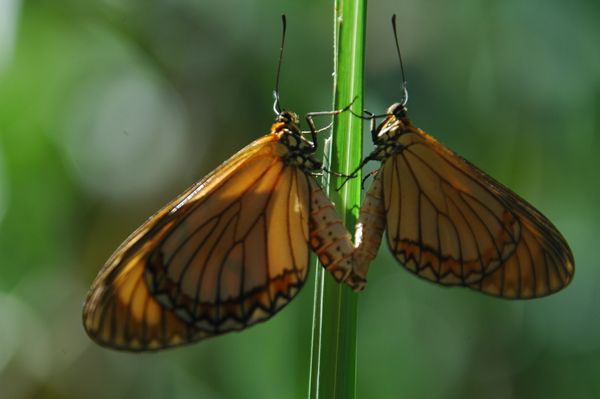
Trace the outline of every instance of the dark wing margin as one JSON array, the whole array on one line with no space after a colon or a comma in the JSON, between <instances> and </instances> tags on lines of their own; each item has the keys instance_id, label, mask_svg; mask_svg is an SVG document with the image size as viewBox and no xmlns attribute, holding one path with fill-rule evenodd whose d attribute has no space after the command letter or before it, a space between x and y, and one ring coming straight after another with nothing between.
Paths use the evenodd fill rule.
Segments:
<instances>
[{"instance_id":1,"label":"dark wing margin","mask_svg":"<svg viewBox=\"0 0 600 399\"><path fill-rule=\"evenodd\" d=\"M513 255L497 270L477 283L469 286L474 289L490 295L513 299L528 299L546 296L561 290L569 284L574 274L574 261L572 253L565 240L555 227L541 214L519 199L511 197L506 200L513 203L512 207L516 210L517 217L521 220L522 228L521 238Z\"/></svg>"}]
</instances>

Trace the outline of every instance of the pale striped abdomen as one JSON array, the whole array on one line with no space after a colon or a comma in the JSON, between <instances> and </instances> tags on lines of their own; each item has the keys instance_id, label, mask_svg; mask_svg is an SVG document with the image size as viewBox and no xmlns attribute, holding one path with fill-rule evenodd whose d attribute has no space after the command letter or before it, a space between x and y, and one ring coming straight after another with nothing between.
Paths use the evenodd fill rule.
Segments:
<instances>
[{"instance_id":1,"label":"pale striped abdomen","mask_svg":"<svg viewBox=\"0 0 600 399\"><path fill-rule=\"evenodd\" d=\"M375 177L370 187L366 192L361 207L359 216L355 230L355 249L352 256L353 266L353 272L357 279L362 280L362 285L366 284L366 276L370 263L376 256L380 246L385 226L385 209L383 197L383 189L380 172Z\"/></svg>"},{"instance_id":2,"label":"pale striped abdomen","mask_svg":"<svg viewBox=\"0 0 600 399\"><path fill-rule=\"evenodd\" d=\"M310 179L311 195L309 233L310 246L326 270L329 271L338 282L344 282L350 286L353 290L357 291L362 289L362 285L355 277L352 266L354 246L350 235L336 211L332 203L313 179Z\"/></svg>"}]
</instances>

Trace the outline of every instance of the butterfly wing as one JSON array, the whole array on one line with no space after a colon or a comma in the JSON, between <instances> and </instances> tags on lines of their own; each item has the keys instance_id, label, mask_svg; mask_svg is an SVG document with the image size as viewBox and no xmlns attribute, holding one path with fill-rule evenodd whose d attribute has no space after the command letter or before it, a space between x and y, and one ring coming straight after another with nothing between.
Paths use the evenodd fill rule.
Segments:
<instances>
[{"instance_id":1,"label":"butterfly wing","mask_svg":"<svg viewBox=\"0 0 600 399\"><path fill-rule=\"evenodd\" d=\"M385 160L381 169L388 243L396 258L411 271L422 277L444 285L467 285L490 294L513 297L533 297L553 292L569 283L574 271L572 255L564 239L549 221L529 204L505 187L419 129L411 128L399 137L399 151ZM518 295L518 285L523 287Z\"/></svg>"},{"instance_id":2,"label":"butterfly wing","mask_svg":"<svg viewBox=\"0 0 600 399\"><path fill-rule=\"evenodd\" d=\"M244 328L269 318L291 300L301 287L306 277L308 261L309 177L297 167L285 165L280 156L287 151L275 134L269 134L249 145L200 182L191 187L151 218L127 239L103 267L93 284L84 307L84 325L89 335L100 344L123 350L153 350L190 342L206 337Z\"/></svg>"},{"instance_id":3,"label":"butterfly wing","mask_svg":"<svg viewBox=\"0 0 600 399\"><path fill-rule=\"evenodd\" d=\"M574 263L573 256L564 239L552 224L542 215L522 200L517 197L508 199L514 202L512 206L515 213L522 224L521 237L512 256L507 259L501 267L470 287L490 295L513 299L525 299L546 296L562 289L571 281L574 273Z\"/></svg>"},{"instance_id":4,"label":"butterfly wing","mask_svg":"<svg viewBox=\"0 0 600 399\"><path fill-rule=\"evenodd\" d=\"M144 264L142 260L147 256L148 245L145 250L138 252L135 258L122 264L109 263L113 268L112 272L108 273L103 280L98 277L88 296L84 310L84 326L89 336L99 344L121 350L138 351L155 350L179 345L195 341L212 335L182 321L172 312L161 305L150 293L144 277Z\"/></svg>"}]
</instances>

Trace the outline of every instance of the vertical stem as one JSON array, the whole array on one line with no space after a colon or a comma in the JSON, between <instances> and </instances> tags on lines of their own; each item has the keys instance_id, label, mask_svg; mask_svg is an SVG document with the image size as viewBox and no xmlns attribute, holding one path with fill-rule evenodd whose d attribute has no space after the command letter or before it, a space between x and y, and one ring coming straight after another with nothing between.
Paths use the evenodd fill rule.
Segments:
<instances>
[{"instance_id":1,"label":"vertical stem","mask_svg":"<svg viewBox=\"0 0 600 399\"><path fill-rule=\"evenodd\" d=\"M317 264L314 309L313 332L309 389L309 399L355 399L356 383L356 340L357 296L345 285L336 283L330 276L326 276L322 267ZM359 114L363 108L363 82L366 11L366 0L335 0L334 23L334 109L342 109L356 98L352 109ZM362 120L353 116L349 111L334 117L333 137L325 143L325 155L330 161L329 169L349 175L362 159ZM357 217L360 200L360 177L349 181L341 190L335 191L342 179L336 178L330 183L328 175L324 183L330 197L333 201L346 226L353 230Z\"/></svg>"}]
</instances>

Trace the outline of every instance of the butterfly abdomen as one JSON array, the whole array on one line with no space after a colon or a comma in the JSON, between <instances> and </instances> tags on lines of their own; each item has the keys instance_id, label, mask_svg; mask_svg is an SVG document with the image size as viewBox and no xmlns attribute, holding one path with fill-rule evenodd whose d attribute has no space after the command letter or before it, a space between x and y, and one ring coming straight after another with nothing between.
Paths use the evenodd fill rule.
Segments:
<instances>
[{"instance_id":1,"label":"butterfly abdomen","mask_svg":"<svg viewBox=\"0 0 600 399\"><path fill-rule=\"evenodd\" d=\"M355 289L353 279L348 279L352 273L352 255L354 248L350 234L344 226L333 205L323 192L311 178L310 232L310 246L327 271L329 271L338 282L345 282Z\"/></svg>"},{"instance_id":2,"label":"butterfly abdomen","mask_svg":"<svg viewBox=\"0 0 600 399\"><path fill-rule=\"evenodd\" d=\"M381 172L376 175L372 184L366 193L361 208L355 231L355 250L353 254L353 270L356 275L360 277L366 282L366 276L370 262L376 257L378 250L380 246L385 226L385 210L383 196L381 177Z\"/></svg>"}]
</instances>

